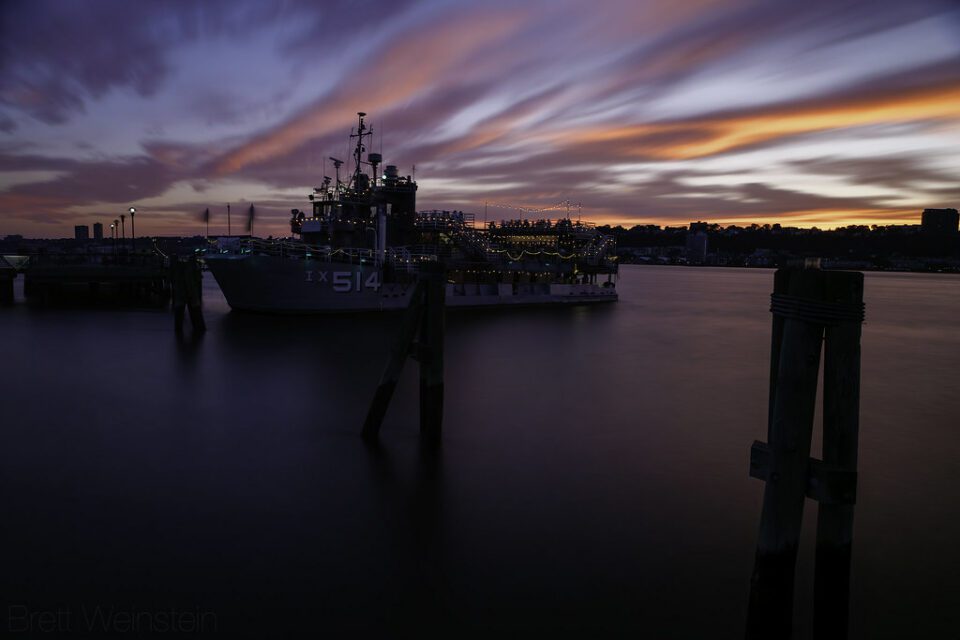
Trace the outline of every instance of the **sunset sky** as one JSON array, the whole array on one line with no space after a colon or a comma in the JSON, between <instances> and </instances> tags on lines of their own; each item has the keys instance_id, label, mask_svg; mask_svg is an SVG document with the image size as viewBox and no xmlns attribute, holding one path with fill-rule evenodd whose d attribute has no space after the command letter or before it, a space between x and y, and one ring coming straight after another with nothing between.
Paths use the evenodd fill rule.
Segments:
<instances>
[{"instance_id":1,"label":"sunset sky","mask_svg":"<svg viewBox=\"0 0 960 640\"><path fill-rule=\"evenodd\" d=\"M585 219L622 224L682 224L699 219L723 223L762 222L827 227L853 223L917 223L922 208L960 206L960 5L954 0L803 1L703 0L396 1L85 1L8 0L0 5L0 235L70 236L74 224L107 223L133 205L139 234L202 234L199 211L211 207L211 231L225 232L227 202L238 211L257 204L257 235L287 235L290 208L306 206L306 194L333 170L326 157L348 158L347 136L359 110L367 111L386 162L417 176L420 208L457 208L482 214L487 201L491 218L518 217L513 207L547 207L566 200L582 204Z\"/></svg>"}]
</instances>

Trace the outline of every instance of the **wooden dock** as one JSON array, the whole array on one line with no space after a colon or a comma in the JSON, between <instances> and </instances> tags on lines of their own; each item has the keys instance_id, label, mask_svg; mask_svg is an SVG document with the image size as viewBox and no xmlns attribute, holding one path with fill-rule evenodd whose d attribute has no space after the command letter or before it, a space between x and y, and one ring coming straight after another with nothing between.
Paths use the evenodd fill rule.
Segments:
<instances>
[{"instance_id":1,"label":"wooden dock","mask_svg":"<svg viewBox=\"0 0 960 640\"><path fill-rule=\"evenodd\" d=\"M170 294L169 270L166 257L155 253L131 253L127 254L33 254L20 269L24 275L24 296L46 302L66 294L87 296L92 300L98 299L102 293L111 293L115 297L127 299L146 299L155 298L159 301L166 301Z\"/></svg>"}]
</instances>

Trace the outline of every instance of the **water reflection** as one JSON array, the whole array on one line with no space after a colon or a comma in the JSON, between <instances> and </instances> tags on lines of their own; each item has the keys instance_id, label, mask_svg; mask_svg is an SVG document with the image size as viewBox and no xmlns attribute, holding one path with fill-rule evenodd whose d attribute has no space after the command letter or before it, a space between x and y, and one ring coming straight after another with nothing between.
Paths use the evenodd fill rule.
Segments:
<instances>
[{"instance_id":1,"label":"water reflection","mask_svg":"<svg viewBox=\"0 0 960 640\"><path fill-rule=\"evenodd\" d=\"M174 332L174 340L181 367L181 371L189 375L194 371L203 341L204 332L192 332L180 333Z\"/></svg>"},{"instance_id":2,"label":"water reflection","mask_svg":"<svg viewBox=\"0 0 960 640\"><path fill-rule=\"evenodd\" d=\"M277 317L230 313L214 288L203 299L209 330L200 342L175 343L169 311L36 311L19 304L0 313L4 350L0 489L5 507L3 595L33 602L167 602L217 610L223 632L268 635L310 633L395 635L430 624L492 636L525 628L553 634L618 632L659 637L742 637L762 487L747 477L745 443L764 437L767 412L771 271L624 267L620 303L609 307L452 313L448 316L444 442L440 452L420 451L417 365L408 362L382 427L382 449L365 449L359 432L397 330L398 316ZM956 563L960 521L943 511L943 503L958 500L957 398L946 381L960 366L958 279L873 275L867 281L868 323L864 326L861 467L851 601L851 637L930 635L948 621L960 579L941 570ZM812 558L800 553L798 580L812 580ZM800 598L797 619L813 604Z\"/></svg>"}]
</instances>

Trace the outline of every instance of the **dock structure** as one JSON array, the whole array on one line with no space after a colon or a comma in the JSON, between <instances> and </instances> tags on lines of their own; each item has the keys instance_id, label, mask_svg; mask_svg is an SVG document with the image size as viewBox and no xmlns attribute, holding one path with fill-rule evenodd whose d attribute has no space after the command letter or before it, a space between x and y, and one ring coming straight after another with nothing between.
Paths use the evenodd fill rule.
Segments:
<instances>
[{"instance_id":1,"label":"dock structure","mask_svg":"<svg viewBox=\"0 0 960 640\"><path fill-rule=\"evenodd\" d=\"M749 603L746 633L747 639L775 639L792 637L795 566L805 497L819 502L815 566L814 629L816 638L847 638L849 581L855 496L859 421L860 337L864 314L862 273L786 267L777 271L771 303L773 321L767 442L753 442L749 474L766 482ZM810 450L822 351L824 358L823 460L811 458Z\"/></svg>"},{"instance_id":2,"label":"dock structure","mask_svg":"<svg viewBox=\"0 0 960 640\"><path fill-rule=\"evenodd\" d=\"M169 297L169 279L165 257L155 253L125 253L121 254L39 254L30 256L24 267L24 295L28 298L37 298L45 302L71 290L84 291L93 299L98 298L104 288L108 288L123 298L155 298L163 302Z\"/></svg>"},{"instance_id":3,"label":"dock structure","mask_svg":"<svg viewBox=\"0 0 960 640\"><path fill-rule=\"evenodd\" d=\"M184 315L188 311L194 334L202 334L206 329L202 311L202 269L197 256L167 256L154 247L154 251L137 253L83 254L40 254L14 259L0 256L0 304L13 304L13 281L19 270L24 272L24 296L44 303L53 301L62 295L91 302L101 302L107 289L113 300L141 303L145 301L164 304L170 299L174 318L174 328L178 335L183 333Z\"/></svg>"},{"instance_id":4,"label":"dock structure","mask_svg":"<svg viewBox=\"0 0 960 640\"><path fill-rule=\"evenodd\" d=\"M441 441L444 391L443 372L446 272L442 264L432 262L421 265L418 280L403 318L398 338L369 408L362 432L364 439L374 442L378 437L382 423L407 358L412 357L420 362L420 433L423 444L437 446Z\"/></svg>"}]
</instances>

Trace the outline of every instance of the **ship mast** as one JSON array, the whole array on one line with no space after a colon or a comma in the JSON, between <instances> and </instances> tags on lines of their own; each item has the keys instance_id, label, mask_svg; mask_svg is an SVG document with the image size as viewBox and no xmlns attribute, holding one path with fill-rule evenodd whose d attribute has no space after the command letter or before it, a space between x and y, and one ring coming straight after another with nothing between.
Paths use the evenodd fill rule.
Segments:
<instances>
[{"instance_id":1,"label":"ship mast","mask_svg":"<svg viewBox=\"0 0 960 640\"><path fill-rule=\"evenodd\" d=\"M339 171L344 162L333 157L330 157L334 164L336 174L335 191L335 198L339 199L340 194L341 190L341 183ZM326 181L330 179L325 176Z\"/></svg>"},{"instance_id":2,"label":"ship mast","mask_svg":"<svg viewBox=\"0 0 960 640\"><path fill-rule=\"evenodd\" d=\"M372 127L368 128L364 122L364 118L367 114L364 112L358 112L359 123L356 134L351 134L350 138L357 138L356 146L354 151L355 167L352 183L354 189L359 188L362 162L362 154L365 150L364 142L364 138L369 137L372 139L373 132Z\"/></svg>"}]
</instances>

